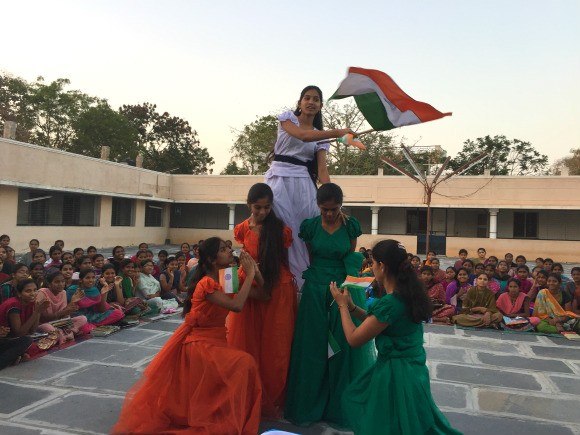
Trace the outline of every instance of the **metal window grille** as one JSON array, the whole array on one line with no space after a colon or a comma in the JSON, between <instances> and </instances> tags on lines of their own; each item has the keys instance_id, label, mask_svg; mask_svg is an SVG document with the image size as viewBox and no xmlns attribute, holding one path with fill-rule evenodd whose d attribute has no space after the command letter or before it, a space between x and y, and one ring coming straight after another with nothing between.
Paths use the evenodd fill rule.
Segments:
<instances>
[{"instance_id":1,"label":"metal window grille","mask_svg":"<svg viewBox=\"0 0 580 435\"><path fill-rule=\"evenodd\" d=\"M18 199L17 220L17 226L96 226L98 220L96 215L97 211L98 197L90 195L74 194L70 194L56 191L32 189L19 189Z\"/></svg>"},{"instance_id":2,"label":"metal window grille","mask_svg":"<svg viewBox=\"0 0 580 435\"><path fill-rule=\"evenodd\" d=\"M159 227L163 226L163 222L164 204L159 202L147 201L145 205L145 227Z\"/></svg>"},{"instance_id":3,"label":"metal window grille","mask_svg":"<svg viewBox=\"0 0 580 435\"><path fill-rule=\"evenodd\" d=\"M513 230L513 234L514 238L538 238L538 231L539 213L535 212L514 212Z\"/></svg>"},{"instance_id":4,"label":"metal window grille","mask_svg":"<svg viewBox=\"0 0 580 435\"><path fill-rule=\"evenodd\" d=\"M112 205L111 226L133 226L134 222L134 200L125 198L113 198Z\"/></svg>"}]
</instances>

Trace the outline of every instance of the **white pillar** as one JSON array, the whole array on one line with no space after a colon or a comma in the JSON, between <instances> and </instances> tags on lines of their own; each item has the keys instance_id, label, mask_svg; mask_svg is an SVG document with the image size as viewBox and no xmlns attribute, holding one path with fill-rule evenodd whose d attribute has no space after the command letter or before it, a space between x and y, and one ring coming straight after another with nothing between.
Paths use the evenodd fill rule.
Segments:
<instances>
[{"instance_id":1,"label":"white pillar","mask_svg":"<svg viewBox=\"0 0 580 435\"><path fill-rule=\"evenodd\" d=\"M228 226L229 230L233 230L235 225L235 209L236 205L234 204L228 204L229 212L229 222Z\"/></svg>"},{"instance_id":2,"label":"white pillar","mask_svg":"<svg viewBox=\"0 0 580 435\"><path fill-rule=\"evenodd\" d=\"M372 217L371 222L371 234L373 235L377 235L378 233L378 219L380 208L381 207L375 206L371 206Z\"/></svg>"},{"instance_id":3,"label":"white pillar","mask_svg":"<svg viewBox=\"0 0 580 435\"><path fill-rule=\"evenodd\" d=\"M489 209L490 220L489 229L489 238L494 239L498 238L497 237L497 217L499 210L497 209Z\"/></svg>"}]
</instances>

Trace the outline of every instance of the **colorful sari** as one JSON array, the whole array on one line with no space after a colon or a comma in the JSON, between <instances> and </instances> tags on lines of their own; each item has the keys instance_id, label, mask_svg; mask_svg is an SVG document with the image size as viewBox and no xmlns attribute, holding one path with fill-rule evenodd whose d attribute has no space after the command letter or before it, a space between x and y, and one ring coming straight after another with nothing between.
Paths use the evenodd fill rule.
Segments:
<instances>
[{"instance_id":1,"label":"colorful sari","mask_svg":"<svg viewBox=\"0 0 580 435\"><path fill-rule=\"evenodd\" d=\"M83 315L87 318L88 322L96 326L108 325L116 323L124 317L123 312L119 309L112 307L107 303L105 303L106 310L103 312L96 311L96 307L101 301L102 296L100 291L97 287L93 287L86 289L81 289L83 296L77 303L80 309L74 315ZM66 289L67 297L68 303L79 288L76 284Z\"/></svg>"},{"instance_id":2,"label":"colorful sari","mask_svg":"<svg viewBox=\"0 0 580 435\"><path fill-rule=\"evenodd\" d=\"M547 288L539 291L535 301L534 310L534 316L537 316L540 320L536 327L538 332L550 334L557 334L563 330L563 326L560 321L553 325L550 323L550 319L560 318L564 317L566 321L580 317L573 312L562 309L564 294L560 291L558 300Z\"/></svg>"},{"instance_id":3,"label":"colorful sari","mask_svg":"<svg viewBox=\"0 0 580 435\"><path fill-rule=\"evenodd\" d=\"M543 289L537 295L534 307L534 315L543 320L550 318L563 317L578 318L579 316L573 312L564 310L557 300L548 289Z\"/></svg>"}]
</instances>

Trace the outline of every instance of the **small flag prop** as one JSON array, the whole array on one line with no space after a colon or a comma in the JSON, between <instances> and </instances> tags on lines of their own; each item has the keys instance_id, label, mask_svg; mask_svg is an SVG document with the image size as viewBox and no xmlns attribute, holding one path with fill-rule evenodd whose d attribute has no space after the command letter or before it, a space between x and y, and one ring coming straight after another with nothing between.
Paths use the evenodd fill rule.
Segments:
<instances>
[{"instance_id":1,"label":"small flag prop","mask_svg":"<svg viewBox=\"0 0 580 435\"><path fill-rule=\"evenodd\" d=\"M345 280L340 287L342 288L349 287L353 287L359 289L366 290L373 282L375 280L374 277L361 277L347 276Z\"/></svg>"},{"instance_id":2,"label":"small flag prop","mask_svg":"<svg viewBox=\"0 0 580 435\"><path fill-rule=\"evenodd\" d=\"M337 142L345 145L349 145L357 148L361 150L366 150L366 146L359 140L354 138L354 135L350 134L347 134L337 139Z\"/></svg>"},{"instance_id":3,"label":"small flag prop","mask_svg":"<svg viewBox=\"0 0 580 435\"><path fill-rule=\"evenodd\" d=\"M223 288L225 293L233 294L238 292L239 290L238 267L234 266L235 267L229 267L224 269L220 269L219 274L219 283Z\"/></svg>"}]
</instances>

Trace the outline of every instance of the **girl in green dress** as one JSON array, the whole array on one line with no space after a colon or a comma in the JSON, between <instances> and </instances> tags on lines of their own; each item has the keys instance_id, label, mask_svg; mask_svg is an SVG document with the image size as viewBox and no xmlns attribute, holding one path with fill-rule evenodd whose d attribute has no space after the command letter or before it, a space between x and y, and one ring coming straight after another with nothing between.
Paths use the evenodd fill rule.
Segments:
<instances>
[{"instance_id":1,"label":"girl in green dress","mask_svg":"<svg viewBox=\"0 0 580 435\"><path fill-rule=\"evenodd\" d=\"M310 257L310 265L303 275L305 282L302 288L302 295L299 307L291 356L285 412L285 417L296 425L306 425L323 420L340 427L347 427L340 401L345 388L356 376L373 365L375 358L371 344L355 349L349 348L342 330L338 309L328 291L329 284L334 281L340 283L349 275L357 276L363 258L361 254L355 251L357 237L361 234L360 223L354 218L343 215L341 211L343 196L341 188L334 183L326 183L317 190L317 201L321 214L315 218L307 219L301 223L299 236L308 246ZM364 306L365 296L363 290L351 296L357 305Z\"/></svg>"},{"instance_id":2,"label":"girl in green dress","mask_svg":"<svg viewBox=\"0 0 580 435\"><path fill-rule=\"evenodd\" d=\"M377 362L358 376L347 389L342 398L345 415L356 435L393 434L460 434L450 424L434 403L430 390L429 374L426 365L426 355L423 345L423 322L431 316L431 305L424 287L419 281L404 247L395 240L385 240L376 244L373 250L373 271L380 286L382 296L373 303L367 312L355 304L348 290L340 290L335 283L331 283L330 289L340 313L345 336L348 344L356 349L374 338L378 354ZM364 321L357 327L351 317Z\"/></svg>"}]
</instances>

